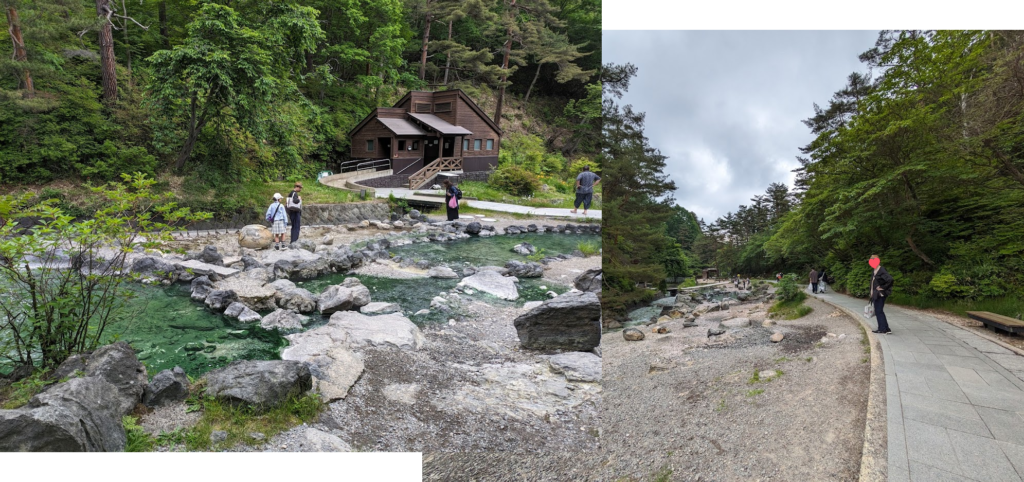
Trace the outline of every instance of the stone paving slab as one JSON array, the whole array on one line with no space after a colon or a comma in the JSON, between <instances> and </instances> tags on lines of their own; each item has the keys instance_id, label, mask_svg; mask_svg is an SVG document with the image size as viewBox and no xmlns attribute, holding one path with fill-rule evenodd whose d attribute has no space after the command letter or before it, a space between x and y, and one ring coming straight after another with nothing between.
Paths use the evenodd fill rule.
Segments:
<instances>
[{"instance_id":1,"label":"stone paving slab","mask_svg":"<svg viewBox=\"0 0 1024 482\"><path fill-rule=\"evenodd\" d=\"M1024 482L1024 357L968 330L949 324L927 314L887 305L885 309L893 334L877 335L884 357L887 399L888 475L890 481L1007 481ZM815 295L825 301L857 313L861 312L865 301L839 294ZM876 320L870 319L866 324L874 326Z\"/></svg>"}]
</instances>

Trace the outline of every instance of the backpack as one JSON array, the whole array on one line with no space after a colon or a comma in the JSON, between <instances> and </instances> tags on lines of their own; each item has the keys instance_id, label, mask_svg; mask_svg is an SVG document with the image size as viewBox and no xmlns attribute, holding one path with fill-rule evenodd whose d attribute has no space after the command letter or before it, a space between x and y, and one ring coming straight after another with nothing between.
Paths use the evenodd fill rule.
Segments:
<instances>
[{"instance_id":1,"label":"backpack","mask_svg":"<svg viewBox=\"0 0 1024 482\"><path fill-rule=\"evenodd\" d=\"M452 188L454 191L454 197L459 200L461 200L463 195L462 191L457 187L453 186Z\"/></svg>"}]
</instances>

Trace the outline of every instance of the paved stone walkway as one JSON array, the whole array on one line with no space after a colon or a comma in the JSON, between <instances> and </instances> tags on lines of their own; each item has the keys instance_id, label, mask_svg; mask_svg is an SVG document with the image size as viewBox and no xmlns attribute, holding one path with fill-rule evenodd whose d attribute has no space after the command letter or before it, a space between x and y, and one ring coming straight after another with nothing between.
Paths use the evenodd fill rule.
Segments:
<instances>
[{"instance_id":1,"label":"paved stone walkway","mask_svg":"<svg viewBox=\"0 0 1024 482\"><path fill-rule=\"evenodd\" d=\"M492 202L472 200L463 200L470 207L493 211L524 214L538 216L573 218L583 219L585 218L601 220L601 210L590 210L585 217L582 213L582 207L575 215L568 208L540 208L525 206ZM376 188L376 198L386 198L391 194L398 198L413 199L429 202L438 202L438 198L416 195L414 190L399 188Z\"/></svg>"},{"instance_id":2,"label":"paved stone walkway","mask_svg":"<svg viewBox=\"0 0 1024 482\"><path fill-rule=\"evenodd\" d=\"M886 381L888 440L888 472L890 481L1022 481L1024 477L1024 357L966 330L922 313L893 306L886 306L885 310L892 334L878 336L883 354ZM861 314L867 301L835 293L815 295L823 300ZM876 320L870 319L867 324L876 327Z\"/></svg>"}]
</instances>

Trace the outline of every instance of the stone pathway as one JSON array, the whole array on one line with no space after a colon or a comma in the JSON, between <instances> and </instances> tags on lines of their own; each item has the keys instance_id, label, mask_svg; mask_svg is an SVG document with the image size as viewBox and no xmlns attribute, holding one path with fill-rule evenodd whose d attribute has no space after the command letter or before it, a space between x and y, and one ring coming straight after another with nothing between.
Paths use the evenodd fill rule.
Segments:
<instances>
[{"instance_id":1,"label":"stone pathway","mask_svg":"<svg viewBox=\"0 0 1024 482\"><path fill-rule=\"evenodd\" d=\"M587 218L601 220L601 210L589 210L586 216L582 215L582 208L574 215L569 208L542 208L474 200L463 200L470 207L486 210L540 216L574 218L582 219ZM415 190L399 188L376 188L376 198L388 198L391 193L397 198L412 199L427 202L443 203L443 199L439 202L437 197L433 197L417 195Z\"/></svg>"},{"instance_id":2,"label":"stone pathway","mask_svg":"<svg viewBox=\"0 0 1024 482\"><path fill-rule=\"evenodd\" d=\"M890 481L1022 481L1024 477L1024 357L1000 345L923 313L887 305L885 310L892 334L878 336L883 354L886 381L888 440L888 476ZM814 295L823 300L856 313L861 313L867 301L835 293ZM866 324L875 327L877 321L871 318Z\"/></svg>"}]
</instances>

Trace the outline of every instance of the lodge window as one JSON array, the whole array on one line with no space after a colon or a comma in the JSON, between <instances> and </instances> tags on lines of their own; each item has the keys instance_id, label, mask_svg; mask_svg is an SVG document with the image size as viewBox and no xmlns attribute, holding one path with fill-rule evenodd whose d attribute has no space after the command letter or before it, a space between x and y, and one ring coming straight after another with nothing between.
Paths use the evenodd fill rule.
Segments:
<instances>
[{"instance_id":1,"label":"lodge window","mask_svg":"<svg viewBox=\"0 0 1024 482\"><path fill-rule=\"evenodd\" d=\"M415 111L418 113L430 113L431 111L431 104L427 103L416 103L415 106Z\"/></svg>"},{"instance_id":2,"label":"lodge window","mask_svg":"<svg viewBox=\"0 0 1024 482\"><path fill-rule=\"evenodd\" d=\"M474 146L473 150L479 151L480 149L481 151L481 139L474 139Z\"/></svg>"},{"instance_id":3,"label":"lodge window","mask_svg":"<svg viewBox=\"0 0 1024 482\"><path fill-rule=\"evenodd\" d=\"M374 141L372 140L367 140L366 143L366 148L367 152L373 152L374 150Z\"/></svg>"},{"instance_id":4,"label":"lodge window","mask_svg":"<svg viewBox=\"0 0 1024 482\"><path fill-rule=\"evenodd\" d=\"M405 151L406 149L406 141L404 140L399 140L398 143L398 150L401 151Z\"/></svg>"},{"instance_id":5,"label":"lodge window","mask_svg":"<svg viewBox=\"0 0 1024 482\"><path fill-rule=\"evenodd\" d=\"M494 146L494 140L492 139L488 139L486 145L486 150L493 150Z\"/></svg>"},{"instance_id":6,"label":"lodge window","mask_svg":"<svg viewBox=\"0 0 1024 482\"><path fill-rule=\"evenodd\" d=\"M445 102L443 103L438 103L434 105L434 112L450 112L452 108L452 102Z\"/></svg>"},{"instance_id":7,"label":"lodge window","mask_svg":"<svg viewBox=\"0 0 1024 482\"><path fill-rule=\"evenodd\" d=\"M414 140L412 143L412 150L419 150L419 142L418 140Z\"/></svg>"},{"instance_id":8,"label":"lodge window","mask_svg":"<svg viewBox=\"0 0 1024 482\"><path fill-rule=\"evenodd\" d=\"M469 139L464 139L463 141L463 145L462 147L463 151L468 151L469 149Z\"/></svg>"}]
</instances>

